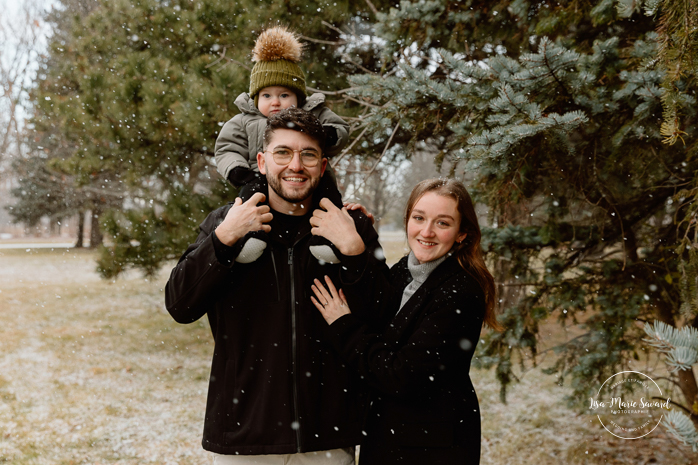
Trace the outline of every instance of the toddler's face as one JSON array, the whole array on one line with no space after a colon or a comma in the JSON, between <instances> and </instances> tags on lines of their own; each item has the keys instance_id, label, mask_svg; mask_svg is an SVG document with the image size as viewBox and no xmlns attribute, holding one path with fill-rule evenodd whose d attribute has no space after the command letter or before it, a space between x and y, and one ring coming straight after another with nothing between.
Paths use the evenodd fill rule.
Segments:
<instances>
[{"instance_id":1,"label":"toddler's face","mask_svg":"<svg viewBox=\"0 0 698 465\"><path fill-rule=\"evenodd\" d=\"M293 91L286 87L280 86L271 86L261 89L258 95L258 108L265 117L268 117L282 110L293 106L297 106L298 102L296 94Z\"/></svg>"}]
</instances>

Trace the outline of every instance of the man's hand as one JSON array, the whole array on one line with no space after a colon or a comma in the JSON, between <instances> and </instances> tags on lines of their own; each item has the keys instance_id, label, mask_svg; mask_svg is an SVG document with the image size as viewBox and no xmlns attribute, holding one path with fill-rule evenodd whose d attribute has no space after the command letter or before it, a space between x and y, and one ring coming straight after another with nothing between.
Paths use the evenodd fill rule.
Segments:
<instances>
[{"instance_id":1,"label":"man's hand","mask_svg":"<svg viewBox=\"0 0 698 465\"><path fill-rule=\"evenodd\" d=\"M273 216L268 205L257 206L258 203L265 200L265 195L257 192L248 200L244 204L240 198L236 198L234 205L231 207L222 223L215 230L216 235L221 242L226 245L231 246L241 239L248 233L254 231L262 230L268 233L271 231L271 225L265 224L272 220Z\"/></svg>"},{"instance_id":2,"label":"man's hand","mask_svg":"<svg viewBox=\"0 0 698 465\"><path fill-rule=\"evenodd\" d=\"M361 237L358 233L353 219L349 214L346 208L338 209L328 198L323 198L318 205L323 209L315 209L310 220L312 234L321 236L332 242L343 255L350 256L361 254L365 249L365 245Z\"/></svg>"}]
</instances>

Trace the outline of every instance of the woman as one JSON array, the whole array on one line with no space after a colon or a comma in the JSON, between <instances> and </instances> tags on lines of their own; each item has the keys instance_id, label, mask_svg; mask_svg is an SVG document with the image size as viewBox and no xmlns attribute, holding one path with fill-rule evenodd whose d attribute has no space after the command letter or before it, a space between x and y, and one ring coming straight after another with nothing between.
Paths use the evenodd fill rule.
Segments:
<instances>
[{"instance_id":1,"label":"woman","mask_svg":"<svg viewBox=\"0 0 698 465\"><path fill-rule=\"evenodd\" d=\"M311 221L313 232L332 241L343 255L342 290L338 291L330 279L326 278L327 289L317 279L312 289L316 296L310 298L328 323L326 338L375 390L364 430L364 440L361 445L360 464L478 464L480 452L480 417L477 397L469 375L470 362L478 341L483 321L492 328L499 329L494 313L494 281L485 264L480 246L481 235L471 198L462 183L452 180L432 179L421 182L413 189L406 208L405 223L410 253L388 271L382 261L366 254L346 212L328 206L328 211L316 211Z\"/></svg>"}]
</instances>

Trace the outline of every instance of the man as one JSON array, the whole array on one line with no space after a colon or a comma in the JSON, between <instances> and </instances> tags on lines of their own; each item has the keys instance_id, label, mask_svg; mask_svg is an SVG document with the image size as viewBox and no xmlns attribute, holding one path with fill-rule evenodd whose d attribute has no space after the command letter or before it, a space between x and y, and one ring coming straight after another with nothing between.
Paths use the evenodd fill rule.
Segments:
<instances>
[{"instance_id":1,"label":"man","mask_svg":"<svg viewBox=\"0 0 698 465\"><path fill-rule=\"evenodd\" d=\"M327 199L315 199L314 192L328 164L323 155L324 135L322 126L314 115L299 109L291 108L269 118L264 138L264 150L256 156L260 172L266 176L269 186L268 205L262 193L257 193L245 202L240 199L211 213L201 225L197 242L189 247L172 272L166 288L166 307L176 321L190 324L207 313L215 343L204 426L203 447L215 454L215 463L244 464L253 463L354 464L352 446L359 443L365 393L357 377L322 340L321 333L327 325L309 300L314 278L337 278L340 265L320 262L310 254L308 245L311 234L310 216L317 207L336 209ZM258 230L268 232L268 245L258 259L245 263L235 262L247 242L248 234ZM362 213L342 211L346 220L353 219L369 253L375 253L379 247L376 233L368 219ZM362 251L352 251L335 243L340 260L348 262Z\"/></svg>"}]
</instances>

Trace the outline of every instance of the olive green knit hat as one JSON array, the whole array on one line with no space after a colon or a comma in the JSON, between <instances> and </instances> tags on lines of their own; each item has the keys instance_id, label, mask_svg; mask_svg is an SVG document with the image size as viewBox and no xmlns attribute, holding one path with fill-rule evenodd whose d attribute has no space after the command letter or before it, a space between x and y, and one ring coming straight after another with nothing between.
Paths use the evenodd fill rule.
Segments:
<instances>
[{"instance_id":1,"label":"olive green knit hat","mask_svg":"<svg viewBox=\"0 0 698 465\"><path fill-rule=\"evenodd\" d=\"M265 87L274 86L282 86L293 90L298 96L300 101L306 97L305 75L298 65L301 59L303 47L293 33L283 26L276 26L262 32L256 42L252 53L255 64L251 73L249 95L255 99L255 106L258 102L258 92Z\"/></svg>"}]
</instances>

